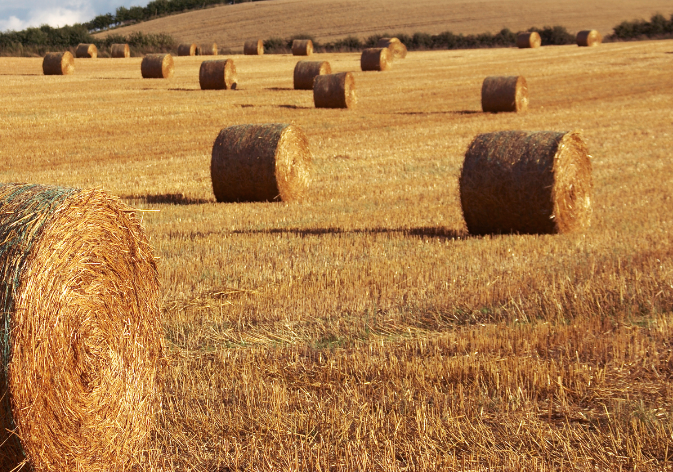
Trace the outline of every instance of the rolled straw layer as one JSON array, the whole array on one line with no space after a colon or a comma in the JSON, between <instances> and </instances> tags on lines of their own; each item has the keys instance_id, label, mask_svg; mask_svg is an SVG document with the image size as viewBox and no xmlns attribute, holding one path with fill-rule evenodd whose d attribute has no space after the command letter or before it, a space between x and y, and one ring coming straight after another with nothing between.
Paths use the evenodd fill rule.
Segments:
<instances>
[{"instance_id":1,"label":"rolled straw layer","mask_svg":"<svg viewBox=\"0 0 673 472\"><path fill-rule=\"evenodd\" d=\"M392 57L389 48L368 48L363 50L361 57L361 67L362 71L385 71L391 68Z\"/></svg>"},{"instance_id":2,"label":"rolled straw layer","mask_svg":"<svg viewBox=\"0 0 673 472\"><path fill-rule=\"evenodd\" d=\"M388 48L391 53L391 57L394 59L404 59L407 55L407 49L405 45L397 38L381 38L378 42L377 47L382 48Z\"/></svg>"},{"instance_id":3,"label":"rolled straw layer","mask_svg":"<svg viewBox=\"0 0 673 472\"><path fill-rule=\"evenodd\" d=\"M249 40L244 43L244 55L264 55L264 50L263 41L260 39L256 40Z\"/></svg>"},{"instance_id":4,"label":"rolled straw layer","mask_svg":"<svg viewBox=\"0 0 673 472\"><path fill-rule=\"evenodd\" d=\"M541 46L541 39L540 35L536 32L522 32L517 35L516 43L518 48L537 48Z\"/></svg>"},{"instance_id":5,"label":"rolled straw layer","mask_svg":"<svg viewBox=\"0 0 673 472\"><path fill-rule=\"evenodd\" d=\"M141 73L143 78L169 78L173 76L174 72L174 64L172 56L169 54L149 54L144 57L141 63Z\"/></svg>"},{"instance_id":6,"label":"rolled straw layer","mask_svg":"<svg viewBox=\"0 0 673 472\"><path fill-rule=\"evenodd\" d=\"M193 56L197 55L197 52L198 48L196 44L192 43L190 44L180 44L178 47L178 56Z\"/></svg>"},{"instance_id":7,"label":"rolled straw layer","mask_svg":"<svg viewBox=\"0 0 673 472\"><path fill-rule=\"evenodd\" d=\"M315 76L313 87L314 99L315 108L354 108L357 102L354 79L352 72L343 72L341 73Z\"/></svg>"},{"instance_id":8,"label":"rolled straw layer","mask_svg":"<svg viewBox=\"0 0 673 472\"><path fill-rule=\"evenodd\" d=\"M90 44L80 43L77 47L75 53L75 57L80 58L97 58L98 50L95 44Z\"/></svg>"},{"instance_id":9,"label":"rolled straw layer","mask_svg":"<svg viewBox=\"0 0 673 472\"><path fill-rule=\"evenodd\" d=\"M111 58L130 58L130 49L128 44L111 44Z\"/></svg>"},{"instance_id":10,"label":"rolled straw layer","mask_svg":"<svg viewBox=\"0 0 673 472\"><path fill-rule=\"evenodd\" d=\"M602 41L602 35L596 30L584 30L577 33L576 40L578 46L583 47L587 47L598 46Z\"/></svg>"},{"instance_id":11,"label":"rolled straw layer","mask_svg":"<svg viewBox=\"0 0 673 472\"><path fill-rule=\"evenodd\" d=\"M331 74L331 67L328 61L298 61L294 69L294 89L303 90L312 90L313 88L314 78L319 75Z\"/></svg>"},{"instance_id":12,"label":"rolled straw layer","mask_svg":"<svg viewBox=\"0 0 673 472\"><path fill-rule=\"evenodd\" d=\"M46 54L43 60L43 71L44 75L69 75L74 73L74 59L72 55L68 50L64 52L50 52Z\"/></svg>"},{"instance_id":13,"label":"rolled straw layer","mask_svg":"<svg viewBox=\"0 0 673 472\"><path fill-rule=\"evenodd\" d=\"M313 52L313 45L312 40L308 39L306 40L293 40L292 47L292 54L295 56L310 56Z\"/></svg>"},{"instance_id":14,"label":"rolled straw layer","mask_svg":"<svg viewBox=\"0 0 673 472\"><path fill-rule=\"evenodd\" d=\"M518 131L504 131L478 135L467 150L460 178L460 198L466 224L470 234L515 233L564 233L585 228L590 224L592 192L593 188L590 157L585 144L578 133L545 131L538 132Z\"/></svg>"},{"instance_id":15,"label":"rolled straw layer","mask_svg":"<svg viewBox=\"0 0 673 472\"><path fill-rule=\"evenodd\" d=\"M124 470L141 459L159 403L157 376L162 354L162 328L160 320L158 275L152 250L133 210L99 190L83 190L22 184L0 184L0 260L2 287L0 294L0 386L2 393L0 404L0 468L8 471L26 458L32 470L49 471L83 470L92 471Z\"/></svg>"},{"instance_id":16,"label":"rolled straw layer","mask_svg":"<svg viewBox=\"0 0 673 472\"><path fill-rule=\"evenodd\" d=\"M527 82L523 76L515 76L507 77L491 76L484 79L482 86L482 110L485 112L522 112L527 110L528 102L528 93Z\"/></svg>"},{"instance_id":17,"label":"rolled straw layer","mask_svg":"<svg viewBox=\"0 0 673 472\"><path fill-rule=\"evenodd\" d=\"M215 196L218 202L274 201L279 200L287 202L301 200L305 197L310 181L312 158L307 139L302 130L296 126L285 124L249 124L227 127L220 132L213 146L211 165L211 177Z\"/></svg>"},{"instance_id":18,"label":"rolled straw layer","mask_svg":"<svg viewBox=\"0 0 673 472\"><path fill-rule=\"evenodd\" d=\"M202 62L199 73L199 82L202 90L211 89L235 89L237 85L237 74L235 66L232 59L214 60Z\"/></svg>"}]
</instances>

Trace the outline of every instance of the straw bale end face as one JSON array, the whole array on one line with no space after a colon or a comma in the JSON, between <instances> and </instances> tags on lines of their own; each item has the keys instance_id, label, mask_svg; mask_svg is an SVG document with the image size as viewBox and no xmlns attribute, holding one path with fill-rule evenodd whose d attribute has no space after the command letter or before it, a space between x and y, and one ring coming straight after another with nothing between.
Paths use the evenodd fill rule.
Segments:
<instances>
[{"instance_id":1,"label":"straw bale end face","mask_svg":"<svg viewBox=\"0 0 673 472\"><path fill-rule=\"evenodd\" d=\"M482 110L485 112L526 112L528 105L528 88L526 80L523 76L502 77L495 76L491 76L484 79L482 86Z\"/></svg>"},{"instance_id":2,"label":"straw bale end face","mask_svg":"<svg viewBox=\"0 0 673 472\"><path fill-rule=\"evenodd\" d=\"M87 44L81 43L77 46L75 56L78 58L97 58L98 51L96 46L93 44Z\"/></svg>"},{"instance_id":3,"label":"straw bale end face","mask_svg":"<svg viewBox=\"0 0 673 472\"><path fill-rule=\"evenodd\" d=\"M362 71L384 71L389 70L392 66L392 57L389 48L367 48L362 51L361 58L361 67Z\"/></svg>"},{"instance_id":4,"label":"straw bale end face","mask_svg":"<svg viewBox=\"0 0 673 472\"><path fill-rule=\"evenodd\" d=\"M292 47L292 54L295 56L308 56L313 54L313 45L312 40L308 39L303 40L293 40Z\"/></svg>"},{"instance_id":5,"label":"straw bale end face","mask_svg":"<svg viewBox=\"0 0 673 472\"><path fill-rule=\"evenodd\" d=\"M171 78L174 73L174 62L172 56L169 54L148 54L143 59L141 63L141 74L143 78Z\"/></svg>"},{"instance_id":6,"label":"straw bale end face","mask_svg":"<svg viewBox=\"0 0 673 472\"><path fill-rule=\"evenodd\" d=\"M467 150L460 178L460 197L464 217L469 232L476 235L507 233L552 234L582 230L589 226L592 212L591 203L593 188L590 157L585 144L578 132L553 132L504 131L477 135Z\"/></svg>"},{"instance_id":7,"label":"straw bale end face","mask_svg":"<svg viewBox=\"0 0 673 472\"><path fill-rule=\"evenodd\" d=\"M294 88L296 90L312 90L313 88L314 78L319 75L331 74L331 67L328 61L298 61L295 67L293 76Z\"/></svg>"},{"instance_id":8,"label":"straw bale end face","mask_svg":"<svg viewBox=\"0 0 673 472\"><path fill-rule=\"evenodd\" d=\"M602 35L596 30L584 30L577 33L576 40L578 46L583 47L589 47L598 46L602 41Z\"/></svg>"},{"instance_id":9,"label":"straw bale end face","mask_svg":"<svg viewBox=\"0 0 673 472\"><path fill-rule=\"evenodd\" d=\"M541 38L538 32L522 32L517 35L516 43L518 48L537 48L541 46Z\"/></svg>"},{"instance_id":10,"label":"straw bale end face","mask_svg":"<svg viewBox=\"0 0 673 472\"><path fill-rule=\"evenodd\" d=\"M392 59L404 59L407 55L407 47L397 38L381 38L378 42L377 47L382 48L387 48L390 50Z\"/></svg>"},{"instance_id":11,"label":"straw bale end face","mask_svg":"<svg viewBox=\"0 0 673 472\"><path fill-rule=\"evenodd\" d=\"M130 49L128 44L111 44L111 58L130 58Z\"/></svg>"},{"instance_id":12,"label":"straw bale end face","mask_svg":"<svg viewBox=\"0 0 673 472\"><path fill-rule=\"evenodd\" d=\"M342 72L342 73L322 75L315 76L313 86L314 103L316 108L354 108L357 102L354 78L352 72Z\"/></svg>"},{"instance_id":13,"label":"straw bale end face","mask_svg":"<svg viewBox=\"0 0 673 472\"><path fill-rule=\"evenodd\" d=\"M51 52L46 54L43 60L43 71L44 75L69 75L74 73L74 59L72 55L68 50L64 52Z\"/></svg>"},{"instance_id":14,"label":"straw bale end face","mask_svg":"<svg viewBox=\"0 0 673 472\"><path fill-rule=\"evenodd\" d=\"M199 82L202 90L212 90L235 89L237 85L237 78L236 67L230 58L225 60L214 60L202 62L199 73Z\"/></svg>"},{"instance_id":15,"label":"straw bale end face","mask_svg":"<svg viewBox=\"0 0 673 472\"><path fill-rule=\"evenodd\" d=\"M264 48L263 41L260 39L256 40L249 40L244 43L244 55L264 55Z\"/></svg>"},{"instance_id":16,"label":"straw bale end face","mask_svg":"<svg viewBox=\"0 0 673 472\"><path fill-rule=\"evenodd\" d=\"M249 124L233 126L221 130L213 146L211 165L211 176L214 194L218 202L282 201L287 202L300 201L304 199L308 190L312 168L312 155L309 148L308 140L302 130L296 126L285 124Z\"/></svg>"}]
</instances>

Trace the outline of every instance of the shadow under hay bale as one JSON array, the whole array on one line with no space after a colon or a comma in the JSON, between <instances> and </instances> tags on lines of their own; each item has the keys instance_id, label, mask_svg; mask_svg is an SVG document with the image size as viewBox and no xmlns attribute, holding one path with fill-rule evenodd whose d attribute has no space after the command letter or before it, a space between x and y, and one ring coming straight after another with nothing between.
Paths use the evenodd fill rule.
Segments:
<instances>
[{"instance_id":1,"label":"shadow under hay bale","mask_svg":"<svg viewBox=\"0 0 673 472\"><path fill-rule=\"evenodd\" d=\"M75 57L80 58L97 58L98 52L97 47L93 44L88 44L80 43L77 47L75 53Z\"/></svg>"},{"instance_id":2,"label":"shadow under hay bale","mask_svg":"<svg viewBox=\"0 0 673 472\"><path fill-rule=\"evenodd\" d=\"M377 47L381 48L385 48L389 49L392 59L404 59L407 55L407 47L397 38L381 38L378 42Z\"/></svg>"},{"instance_id":3,"label":"shadow under hay bale","mask_svg":"<svg viewBox=\"0 0 673 472\"><path fill-rule=\"evenodd\" d=\"M578 133L545 131L538 132L518 131L503 131L477 135L467 150L460 178L460 197L464 217L469 232L476 235L506 233L563 233L586 228L590 225L592 192L593 188L590 157L585 144Z\"/></svg>"},{"instance_id":4,"label":"shadow under hay bale","mask_svg":"<svg viewBox=\"0 0 673 472\"><path fill-rule=\"evenodd\" d=\"M357 102L354 78L352 72L343 72L341 73L315 76L313 86L314 104L316 108L352 108L356 106Z\"/></svg>"},{"instance_id":5,"label":"shadow under hay bale","mask_svg":"<svg viewBox=\"0 0 673 472\"><path fill-rule=\"evenodd\" d=\"M211 175L214 194L218 202L282 201L286 202L303 200L308 189L312 167L312 156L306 136L301 129L294 125L282 124L248 124L227 127L220 132L212 148Z\"/></svg>"},{"instance_id":6,"label":"shadow under hay bale","mask_svg":"<svg viewBox=\"0 0 673 472\"><path fill-rule=\"evenodd\" d=\"M527 110L528 104L528 89L526 79L522 76L502 77L494 76L484 78L482 86L482 110L485 112L523 112Z\"/></svg>"},{"instance_id":7,"label":"shadow under hay bale","mask_svg":"<svg viewBox=\"0 0 673 472\"><path fill-rule=\"evenodd\" d=\"M111 44L111 58L130 58L130 49L128 44Z\"/></svg>"},{"instance_id":8,"label":"shadow under hay bale","mask_svg":"<svg viewBox=\"0 0 673 472\"><path fill-rule=\"evenodd\" d=\"M293 77L295 90L312 90L313 88L314 78L319 75L331 74L331 67L328 61L298 61L294 69L294 73Z\"/></svg>"},{"instance_id":9,"label":"shadow under hay bale","mask_svg":"<svg viewBox=\"0 0 673 472\"><path fill-rule=\"evenodd\" d=\"M236 68L231 58L224 60L212 60L202 62L199 73L199 83L202 90L212 90L235 89L237 85L237 75Z\"/></svg>"},{"instance_id":10,"label":"shadow under hay bale","mask_svg":"<svg viewBox=\"0 0 673 472\"><path fill-rule=\"evenodd\" d=\"M178 49L178 56L193 56L197 55L198 47L196 44L192 43L190 44L179 44Z\"/></svg>"},{"instance_id":11,"label":"shadow under hay bale","mask_svg":"<svg viewBox=\"0 0 673 472\"><path fill-rule=\"evenodd\" d=\"M174 73L174 64L172 56L169 54L148 54L143 59L141 63L141 73L143 78L171 78Z\"/></svg>"},{"instance_id":12,"label":"shadow under hay bale","mask_svg":"<svg viewBox=\"0 0 673 472\"><path fill-rule=\"evenodd\" d=\"M2 395L0 402L0 469L9 470L25 459L31 470L57 471L80 470L122 470L140 459L145 449L159 405L158 373L162 354L162 328L160 319L158 274L152 250L133 210L100 190L84 190L21 184L1 184L0 190L0 263L3 289L0 293L0 351L1 355L0 384Z\"/></svg>"},{"instance_id":13,"label":"shadow under hay bale","mask_svg":"<svg viewBox=\"0 0 673 472\"><path fill-rule=\"evenodd\" d=\"M598 46L602 41L602 35L596 30L584 30L577 33L576 40L578 46L583 47L587 47Z\"/></svg>"},{"instance_id":14,"label":"shadow under hay bale","mask_svg":"<svg viewBox=\"0 0 673 472\"><path fill-rule=\"evenodd\" d=\"M264 48L263 41L260 39L256 40L249 40L244 43L244 55L264 55Z\"/></svg>"},{"instance_id":15,"label":"shadow under hay bale","mask_svg":"<svg viewBox=\"0 0 673 472\"><path fill-rule=\"evenodd\" d=\"M541 38L538 32L523 32L518 34L516 40L516 44L518 48L537 48L541 46Z\"/></svg>"},{"instance_id":16,"label":"shadow under hay bale","mask_svg":"<svg viewBox=\"0 0 673 472\"><path fill-rule=\"evenodd\" d=\"M304 40L293 40L291 49L294 56L308 56L313 54L313 45L312 40L308 39Z\"/></svg>"},{"instance_id":17,"label":"shadow under hay bale","mask_svg":"<svg viewBox=\"0 0 673 472\"><path fill-rule=\"evenodd\" d=\"M43 75L69 75L74 73L74 59L72 55L68 50L64 52L50 52L46 54L43 60Z\"/></svg>"},{"instance_id":18,"label":"shadow under hay bale","mask_svg":"<svg viewBox=\"0 0 673 472\"><path fill-rule=\"evenodd\" d=\"M385 71L390 69L392 65L392 57L389 48L367 48L362 51L361 58L361 67L362 71Z\"/></svg>"},{"instance_id":19,"label":"shadow under hay bale","mask_svg":"<svg viewBox=\"0 0 673 472\"><path fill-rule=\"evenodd\" d=\"M207 43L199 46L198 51L198 55L218 56L218 47L216 43Z\"/></svg>"}]
</instances>

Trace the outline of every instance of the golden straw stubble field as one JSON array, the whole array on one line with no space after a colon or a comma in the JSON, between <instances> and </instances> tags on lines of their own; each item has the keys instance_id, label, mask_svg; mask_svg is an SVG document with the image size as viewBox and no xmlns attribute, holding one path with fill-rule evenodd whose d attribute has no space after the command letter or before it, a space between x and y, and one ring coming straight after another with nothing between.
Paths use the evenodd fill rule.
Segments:
<instances>
[{"instance_id":1,"label":"golden straw stubble field","mask_svg":"<svg viewBox=\"0 0 673 472\"><path fill-rule=\"evenodd\" d=\"M176 57L173 79L141 80L139 59L77 59L73 76L42 76L40 58L2 58L0 117L3 135L1 180L103 188L138 209L158 259L166 349L162 405L150 449L134 464L140 470L228 471L241 470L666 470L673 456L672 437L673 233L671 80L673 41L604 44L595 49L570 46L518 49L412 52L386 72L359 72L359 54L324 54L334 73L353 70L359 103L355 109L314 109L312 91L293 90L293 56L232 56L238 73L237 90L199 90L199 57ZM465 151L476 134L501 130L580 130L592 157L594 189L592 225L583 234L469 236L462 217L457 183ZM305 131L314 157L311 189L303 203L215 203L210 180L211 147L221 128L245 123L292 123ZM481 113L482 79L494 75L526 77L530 100L527 114Z\"/></svg>"}]
</instances>

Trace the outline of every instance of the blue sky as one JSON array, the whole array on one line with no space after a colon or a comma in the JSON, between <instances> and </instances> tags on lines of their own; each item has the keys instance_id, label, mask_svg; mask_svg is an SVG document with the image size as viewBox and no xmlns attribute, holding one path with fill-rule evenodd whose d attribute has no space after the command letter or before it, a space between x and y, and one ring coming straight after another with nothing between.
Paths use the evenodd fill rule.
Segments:
<instances>
[{"instance_id":1,"label":"blue sky","mask_svg":"<svg viewBox=\"0 0 673 472\"><path fill-rule=\"evenodd\" d=\"M88 21L97 15L110 12L114 13L117 7L122 6L146 5L148 1L140 0L24 0L20 1L0 0L0 31L19 30L32 26L39 26L43 24L48 24L52 26L62 26L75 23Z\"/></svg>"}]
</instances>

